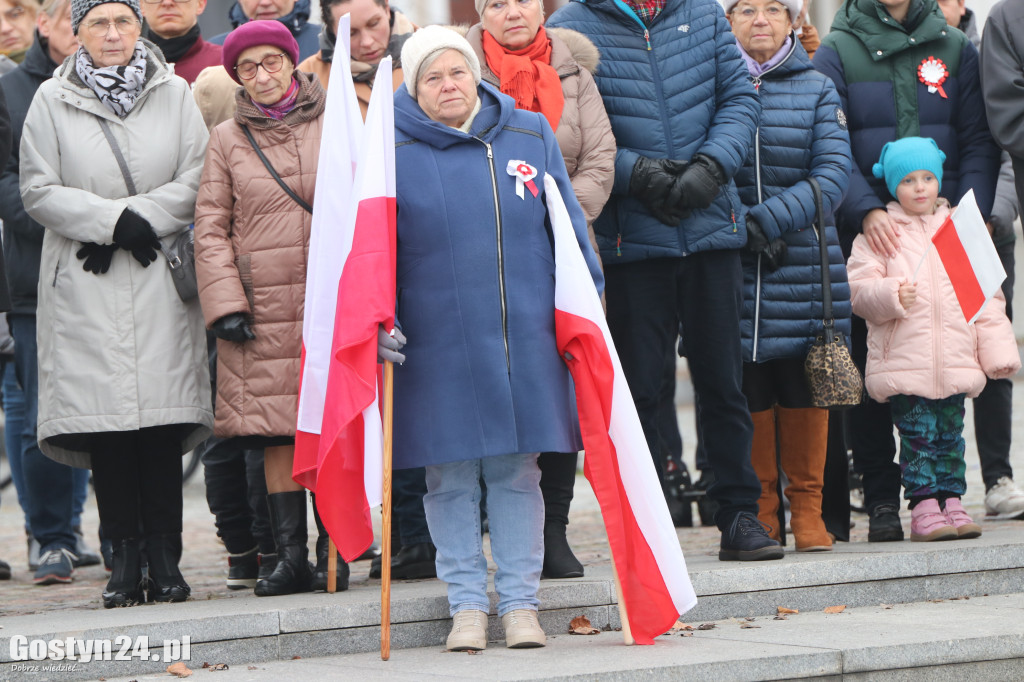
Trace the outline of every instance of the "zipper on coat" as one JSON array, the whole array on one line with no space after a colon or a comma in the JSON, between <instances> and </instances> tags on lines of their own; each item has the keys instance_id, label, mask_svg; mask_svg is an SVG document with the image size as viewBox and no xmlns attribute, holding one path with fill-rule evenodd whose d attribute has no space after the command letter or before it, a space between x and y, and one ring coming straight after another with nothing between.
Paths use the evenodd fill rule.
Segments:
<instances>
[{"instance_id":1,"label":"zipper on coat","mask_svg":"<svg viewBox=\"0 0 1024 682\"><path fill-rule=\"evenodd\" d=\"M932 306L934 321L932 326L934 373L934 394L938 397L943 397L942 384L942 370L941 366L944 362L941 333L943 329L941 293L939 287L936 264L937 254L936 250L929 248L928 253L930 275L931 295L936 304Z\"/></svg>"},{"instance_id":2,"label":"zipper on coat","mask_svg":"<svg viewBox=\"0 0 1024 682\"><path fill-rule=\"evenodd\" d=\"M502 226L500 203L494 163L492 147L489 143L479 140L485 145L491 178L495 215L497 246L498 281L499 287L503 338L507 371L510 375L510 358L508 338L506 290L505 291Z\"/></svg>"},{"instance_id":3,"label":"zipper on coat","mask_svg":"<svg viewBox=\"0 0 1024 682\"><path fill-rule=\"evenodd\" d=\"M758 349L759 333L761 290L762 285L761 276L762 255L758 252L757 259L757 264L755 284L755 303L753 337L752 361L756 363ZM755 154L755 168L756 180L757 200L759 204L762 202L762 193L760 167L759 140L760 125L755 129L755 144L754 148Z\"/></svg>"}]
</instances>

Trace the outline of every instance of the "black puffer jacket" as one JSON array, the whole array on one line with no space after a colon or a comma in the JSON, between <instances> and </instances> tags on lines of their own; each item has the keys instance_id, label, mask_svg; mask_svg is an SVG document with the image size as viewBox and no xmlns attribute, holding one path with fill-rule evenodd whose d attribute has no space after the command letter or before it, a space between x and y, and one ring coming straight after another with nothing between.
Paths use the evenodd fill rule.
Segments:
<instances>
[{"instance_id":1,"label":"black puffer jacket","mask_svg":"<svg viewBox=\"0 0 1024 682\"><path fill-rule=\"evenodd\" d=\"M7 270L12 311L16 313L35 314L37 303L37 289L44 228L25 213L19 188L20 141L27 111L40 84L51 77L58 65L52 60L39 35L16 70L0 77L0 90L6 98L10 119L12 145L10 155L0 176L0 218L3 222L3 247Z\"/></svg>"}]
</instances>

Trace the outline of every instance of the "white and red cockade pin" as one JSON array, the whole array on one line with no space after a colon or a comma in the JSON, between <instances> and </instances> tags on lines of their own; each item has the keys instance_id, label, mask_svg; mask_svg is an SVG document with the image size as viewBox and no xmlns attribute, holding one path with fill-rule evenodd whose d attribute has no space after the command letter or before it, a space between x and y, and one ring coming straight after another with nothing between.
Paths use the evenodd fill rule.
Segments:
<instances>
[{"instance_id":1,"label":"white and red cockade pin","mask_svg":"<svg viewBox=\"0 0 1024 682\"><path fill-rule=\"evenodd\" d=\"M947 79L949 72L947 67L940 59L930 56L922 62L918 68L918 75L919 81L927 86L929 93L933 93L938 92L942 98L949 98L941 86Z\"/></svg>"},{"instance_id":2,"label":"white and red cockade pin","mask_svg":"<svg viewBox=\"0 0 1024 682\"><path fill-rule=\"evenodd\" d=\"M510 160L507 165L507 170L508 174L516 178L516 193L519 198L525 199L524 187L528 188L534 197L538 197L539 191L533 180L537 175L537 169L524 161L518 160Z\"/></svg>"}]
</instances>

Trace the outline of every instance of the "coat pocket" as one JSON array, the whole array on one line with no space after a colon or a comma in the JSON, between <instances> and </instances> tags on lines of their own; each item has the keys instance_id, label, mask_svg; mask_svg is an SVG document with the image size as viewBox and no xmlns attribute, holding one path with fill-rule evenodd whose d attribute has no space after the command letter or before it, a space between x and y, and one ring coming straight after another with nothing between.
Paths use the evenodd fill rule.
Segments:
<instances>
[{"instance_id":1,"label":"coat pocket","mask_svg":"<svg viewBox=\"0 0 1024 682\"><path fill-rule=\"evenodd\" d=\"M251 254L239 254L236 258L236 264L245 296L249 307L250 313L254 313L254 287L252 273Z\"/></svg>"}]
</instances>

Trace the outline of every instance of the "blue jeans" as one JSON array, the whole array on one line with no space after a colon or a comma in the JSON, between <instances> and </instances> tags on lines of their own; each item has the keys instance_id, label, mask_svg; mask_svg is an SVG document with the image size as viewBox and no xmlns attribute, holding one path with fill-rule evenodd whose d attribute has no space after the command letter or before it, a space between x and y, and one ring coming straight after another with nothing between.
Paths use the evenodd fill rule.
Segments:
<instances>
[{"instance_id":1,"label":"blue jeans","mask_svg":"<svg viewBox=\"0 0 1024 682\"><path fill-rule=\"evenodd\" d=\"M38 368L36 334L36 319L34 315L9 314L9 321L15 342L15 366L17 383L21 386L24 398L24 412L20 450L23 485L28 505L28 523L43 552L53 549L66 548L73 550L77 543L72 529L75 492L75 476L73 468L44 456L37 444ZM87 481L88 470L82 470Z\"/></svg>"},{"instance_id":2,"label":"blue jeans","mask_svg":"<svg viewBox=\"0 0 1024 682\"><path fill-rule=\"evenodd\" d=\"M539 485L540 475L536 453L487 457L426 467L427 493L424 498L424 507L430 532L437 550L436 564L438 577L447 583L451 615L463 610L490 611L487 593L487 563L482 546L480 516L481 474L487 488L487 505L492 555L497 566L494 582L498 598L498 616L516 609L538 609L537 595L544 556L543 536L544 504Z\"/></svg>"}]
</instances>

